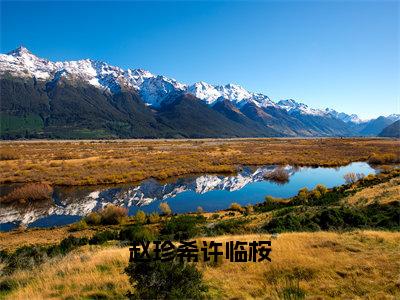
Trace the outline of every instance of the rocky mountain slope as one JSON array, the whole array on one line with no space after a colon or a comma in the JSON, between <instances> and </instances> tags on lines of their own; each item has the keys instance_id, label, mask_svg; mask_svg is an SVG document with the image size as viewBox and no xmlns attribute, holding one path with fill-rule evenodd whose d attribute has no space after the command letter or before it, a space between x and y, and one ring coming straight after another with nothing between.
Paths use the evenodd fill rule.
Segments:
<instances>
[{"instance_id":1,"label":"rocky mountain slope","mask_svg":"<svg viewBox=\"0 0 400 300\"><path fill-rule=\"evenodd\" d=\"M108 138L129 137L134 138L225 137L306 136L331 136L376 135L388 124L389 118L382 117L374 122L361 121L356 115L349 115L329 109L324 110L314 109L290 99L274 102L268 96L258 93L253 93L236 84L216 85L200 82L188 85L167 77L153 74L141 69L122 69L103 62L86 59L77 61L54 62L38 57L22 46L6 54L0 54L0 76L1 94L0 111L1 117L0 130L2 139L25 138Z\"/></svg>"}]
</instances>

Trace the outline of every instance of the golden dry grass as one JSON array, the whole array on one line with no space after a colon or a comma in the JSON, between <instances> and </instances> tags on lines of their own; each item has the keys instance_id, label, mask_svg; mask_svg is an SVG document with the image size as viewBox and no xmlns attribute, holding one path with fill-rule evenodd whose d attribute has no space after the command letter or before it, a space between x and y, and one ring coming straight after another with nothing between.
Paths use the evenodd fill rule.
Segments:
<instances>
[{"instance_id":1,"label":"golden dry grass","mask_svg":"<svg viewBox=\"0 0 400 300\"><path fill-rule=\"evenodd\" d=\"M364 231L356 231L347 233L322 232L308 233L285 233L272 240L271 263L231 263L225 260L216 267L199 263L198 267L203 271L205 281L209 284L211 298L248 299L252 298L265 299L277 299L282 297L282 291L291 284L288 280L293 274L300 274L298 282L300 288L305 291L307 297L315 299L333 298L396 299L400 297L400 232ZM95 246L85 246L61 259L49 262L43 266L30 272L18 271L11 277L20 283L19 287L8 296L9 299L78 298L92 297L101 295L115 299L122 298L125 292L130 288L127 277L122 272L128 262L129 252L127 247L121 248L114 246L103 247ZM223 236L200 239L218 241L239 240L243 241L262 240L270 240L270 235Z\"/></svg>"},{"instance_id":2,"label":"golden dry grass","mask_svg":"<svg viewBox=\"0 0 400 300\"><path fill-rule=\"evenodd\" d=\"M16 248L27 245L36 245L34 244L46 245L57 244L62 240L69 235L72 235L78 237L92 236L96 231L89 229L83 230L76 232L68 232L69 227L67 226L50 229L41 228L33 229L25 229L15 230L7 232L0 232L0 250L14 251Z\"/></svg>"},{"instance_id":3,"label":"golden dry grass","mask_svg":"<svg viewBox=\"0 0 400 300\"><path fill-rule=\"evenodd\" d=\"M74 185L121 183L138 181L151 177L159 179L165 179L169 177L194 173L209 172L235 172L238 165L290 164L297 165L311 165L332 166L343 165L356 161L366 161L371 157L389 157L400 160L400 141L385 139L349 139L328 138L324 139L230 139L182 140L129 140L107 141L31 141L1 142L0 147L4 153L16 153L16 155L0 161L0 183L23 182L47 182L51 184Z\"/></svg>"},{"instance_id":4,"label":"golden dry grass","mask_svg":"<svg viewBox=\"0 0 400 300\"><path fill-rule=\"evenodd\" d=\"M382 204L391 202L396 201L400 201L400 178L396 177L387 182L382 183L380 184L365 188L357 192L353 195L342 200L344 202L355 205L368 205L376 201Z\"/></svg>"}]
</instances>

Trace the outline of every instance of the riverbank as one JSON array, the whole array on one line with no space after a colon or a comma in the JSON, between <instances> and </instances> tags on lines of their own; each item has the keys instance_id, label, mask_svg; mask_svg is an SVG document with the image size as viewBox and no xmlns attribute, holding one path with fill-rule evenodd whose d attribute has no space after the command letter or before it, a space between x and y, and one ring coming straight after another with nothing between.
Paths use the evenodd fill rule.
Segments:
<instances>
[{"instance_id":1,"label":"riverbank","mask_svg":"<svg viewBox=\"0 0 400 300\"><path fill-rule=\"evenodd\" d=\"M0 183L14 183L43 182L52 185L94 185L138 182L148 178L163 180L172 177L188 174L211 173L235 173L242 165L269 165L273 164L303 166L340 166L359 161L368 161L372 163L398 163L400 158L399 154L400 140L369 138L348 138L282 139L265 138L267 139L238 139L168 140L62 141L17 141L1 142L0 161Z\"/></svg>"}]
</instances>

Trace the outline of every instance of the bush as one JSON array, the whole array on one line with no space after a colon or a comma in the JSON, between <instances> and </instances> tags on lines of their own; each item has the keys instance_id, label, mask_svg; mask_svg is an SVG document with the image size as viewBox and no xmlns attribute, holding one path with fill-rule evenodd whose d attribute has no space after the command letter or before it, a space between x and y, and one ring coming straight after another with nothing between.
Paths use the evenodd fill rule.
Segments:
<instances>
[{"instance_id":1,"label":"bush","mask_svg":"<svg viewBox=\"0 0 400 300\"><path fill-rule=\"evenodd\" d=\"M212 214L210 218L214 220L217 219L221 218L219 217L221 216L217 213L213 213L215 214Z\"/></svg>"},{"instance_id":2,"label":"bush","mask_svg":"<svg viewBox=\"0 0 400 300\"><path fill-rule=\"evenodd\" d=\"M59 253L64 255L69 252L80 246L82 246L88 244L88 240L86 237L80 238L72 236L70 236L62 240L58 246L56 246ZM52 251L48 252L51 253L51 252Z\"/></svg>"},{"instance_id":3,"label":"bush","mask_svg":"<svg viewBox=\"0 0 400 300\"><path fill-rule=\"evenodd\" d=\"M164 202L160 203L159 207L161 211L164 215L171 215L172 213L172 211L170 207L167 202Z\"/></svg>"},{"instance_id":4,"label":"bush","mask_svg":"<svg viewBox=\"0 0 400 300\"><path fill-rule=\"evenodd\" d=\"M211 228L207 228L206 231L207 235L211 236L227 234L238 234L243 233L247 231L245 227L245 226L249 221L250 220L242 219L227 219L229 220L224 220L217 223L212 227Z\"/></svg>"},{"instance_id":5,"label":"bush","mask_svg":"<svg viewBox=\"0 0 400 300\"><path fill-rule=\"evenodd\" d=\"M365 177L365 175L361 173L355 173L351 172L346 174L342 177L345 179L346 184L352 184Z\"/></svg>"},{"instance_id":6,"label":"bush","mask_svg":"<svg viewBox=\"0 0 400 300\"><path fill-rule=\"evenodd\" d=\"M108 241L110 240L114 240L118 239L118 233L115 231L110 230L106 230L104 231L98 232L89 240L89 244L92 245L96 245L103 244Z\"/></svg>"},{"instance_id":7,"label":"bush","mask_svg":"<svg viewBox=\"0 0 400 300\"><path fill-rule=\"evenodd\" d=\"M336 207L324 207L320 208L316 211L305 208L306 212L294 212L290 211L286 214L274 218L262 227L269 232L300 231L331 230L344 230L356 228L364 229L368 228L379 229L398 230L400 227L400 205L397 201L387 204L374 204L363 207L348 207L344 206Z\"/></svg>"},{"instance_id":8,"label":"bush","mask_svg":"<svg viewBox=\"0 0 400 300\"><path fill-rule=\"evenodd\" d=\"M101 218L101 223L107 225L114 225L119 224L124 220L125 220L128 214L127 209L122 207L117 206L110 204L112 205L108 205L100 212Z\"/></svg>"},{"instance_id":9,"label":"bush","mask_svg":"<svg viewBox=\"0 0 400 300\"><path fill-rule=\"evenodd\" d=\"M245 207L245 211L247 215L249 215L253 213L254 211L254 207L252 205L248 205Z\"/></svg>"},{"instance_id":10,"label":"bush","mask_svg":"<svg viewBox=\"0 0 400 300\"><path fill-rule=\"evenodd\" d=\"M52 194L53 190L49 184L45 183L29 183L17 188L16 188L6 195L0 198L0 202L7 203L17 201L22 202L29 201L42 200L51 199Z\"/></svg>"},{"instance_id":11,"label":"bush","mask_svg":"<svg viewBox=\"0 0 400 300\"><path fill-rule=\"evenodd\" d=\"M4 150L0 151L0 161L13 160L19 159L19 157L15 152L13 149L2 149Z\"/></svg>"},{"instance_id":12,"label":"bush","mask_svg":"<svg viewBox=\"0 0 400 300\"><path fill-rule=\"evenodd\" d=\"M380 164L399 163L400 161L400 155L392 154L383 154L377 155L379 154L372 153L368 160L369 163L372 164Z\"/></svg>"},{"instance_id":13,"label":"bush","mask_svg":"<svg viewBox=\"0 0 400 300\"><path fill-rule=\"evenodd\" d=\"M284 184L288 182L289 182L289 175L285 169L281 167L279 167L277 168L271 172L265 174L264 177L266 179L270 181L272 181L279 184Z\"/></svg>"},{"instance_id":14,"label":"bush","mask_svg":"<svg viewBox=\"0 0 400 300\"><path fill-rule=\"evenodd\" d=\"M70 226L69 231L71 232L83 230L88 228L88 226L85 220L83 219L71 225Z\"/></svg>"},{"instance_id":15,"label":"bush","mask_svg":"<svg viewBox=\"0 0 400 300\"><path fill-rule=\"evenodd\" d=\"M135 220L138 224L142 224L145 223L146 219L146 215L144 211L138 210L135 216Z\"/></svg>"},{"instance_id":16,"label":"bush","mask_svg":"<svg viewBox=\"0 0 400 300\"><path fill-rule=\"evenodd\" d=\"M151 213L148 217L148 222L152 224L157 223L160 221L160 217L158 213L155 212Z\"/></svg>"},{"instance_id":17,"label":"bush","mask_svg":"<svg viewBox=\"0 0 400 300\"><path fill-rule=\"evenodd\" d=\"M86 245L88 242L88 238L80 238L69 236L61 241L60 244L46 247L44 246L31 245L29 246L23 246L17 249L12 253L9 254L5 253L2 254L2 261L5 265L4 270L3 268L5 274L10 274L14 271L18 269L31 269L40 264L46 262L50 258L54 257L58 255L64 255L69 252L80 246Z\"/></svg>"},{"instance_id":18,"label":"bush","mask_svg":"<svg viewBox=\"0 0 400 300\"><path fill-rule=\"evenodd\" d=\"M306 204L308 202L309 192L307 188L305 187L301 189L300 189L295 200L296 202L296 204Z\"/></svg>"},{"instance_id":19,"label":"bush","mask_svg":"<svg viewBox=\"0 0 400 300\"><path fill-rule=\"evenodd\" d=\"M328 190L326 186L321 184L318 184L315 188L314 190L318 191L321 195L325 195L326 194Z\"/></svg>"},{"instance_id":20,"label":"bush","mask_svg":"<svg viewBox=\"0 0 400 300\"><path fill-rule=\"evenodd\" d=\"M182 240L186 240L194 237L201 232L197 225L205 222L206 218L200 215L196 216L182 215L176 216L178 217L173 217L169 220L164 223L163 227L160 231L160 233L163 237L165 239Z\"/></svg>"},{"instance_id":21,"label":"bush","mask_svg":"<svg viewBox=\"0 0 400 300\"><path fill-rule=\"evenodd\" d=\"M129 277L131 283L135 290L133 294L129 292L127 296L131 299L203 299L208 289L207 286L203 283L202 274L194 265L174 260L170 262L153 261L149 262L136 262L130 263L125 272Z\"/></svg>"},{"instance_id":22,"label":"bush","mask_svg":"<svg viewBox=\"0 0 400 300\"><path fill-rule=\"evenodd\" d=\"M100 214L96 212L92 212L89 214L84 218L87 224L92 225L100 225L101 223L102 218Z\"/></svg>"},{"instance_id":23,"label":"bush","mask_svg":"<svg viewBox=\"0 0 400 300\"><path fill-rule=\"evenodd\" d=\"M18 282L14 279L9 278L5 278L0 281L0 296L2 292L3 293L8 293L17 288L18 286Z\"/></svg>"},{"instance_id":24,"label":"bush","mask_svg":"<svg viewBox=\"0 0 400 300\"><path fill-rule=\"evenodd\" d=\"M202 214L204 211L204 209L200 206L198 206L196 211L198 214Z\"/></svg>"},{"instance_id":25,"label":"bush","mask_svg":"<svg viewBox=\"0 0 400 300\"><path fill-rule=\"evenodd\" d=\"M241 205L235 202L233 203L231 203L229 210L241 212L244 210Z\"/></svg>"},{"instance_id":26,"label":"bush","mask_svg":"<svg viewBox=\"0 0 400 300\"><path fill-rule=\"evenodd\" d=\"M152 241L156 240L157 236L154 232L149 229L142 226L137 225L133 225L125 228L120 231L119 236L119 240L124 241Z\"/></svg>"},{"instance_id":27,"label":"bush","mask_svg":"<svg viewBox=\"0 0 400 300\"><path fill-rule=\"evenodd\" d=\"M256 205L254 209L258 212L267 212L289 206L289 202L283 199L277 198L275 198L271 196L266 196L264 202Z\"/></svg>"}]
</instances>

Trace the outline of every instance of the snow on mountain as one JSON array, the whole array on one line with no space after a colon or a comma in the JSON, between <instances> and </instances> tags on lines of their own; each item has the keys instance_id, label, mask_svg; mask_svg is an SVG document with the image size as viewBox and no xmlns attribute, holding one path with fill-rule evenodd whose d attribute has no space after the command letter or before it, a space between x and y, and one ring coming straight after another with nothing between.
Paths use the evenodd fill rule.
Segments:
<instances>
[{"instance_id":1,"label":"snow on mountain","mask_svg":"<svg viewBox=\"0 0 400 300\"><path fill-rule=\"evenodd\" d=\"M173 92L182 92L186 90L186 85L180 83L175 80L159 75L160 76L146 78L139 87L140 93L145 103L154 107L159 107L164 100Z\"/></svg>"},{"instance_id":2,"label":"snow on mountain","mask_svg":"<svg viewBox=\"0 0 400 300\"><path fill-rule=\"evenodd\" d=\"M208 104L213 104L220 99L226 99L231 101L237 108L241 108L247 103L252 103L260 107L276 106L276 104L270 100L268 96L258 93L258 94L249 92L239 85L234 84L220 85L213 85L203 82L197 82L187 88L187 92L192 94L198 98L204 101Z\"/></svg>"},{"instance_id":3,"label":"snow on mountain","mask_svg":"<svg viewBox=\"0 0 400 300\"><path fill-rule=\"evenodd\" d=\"M388 119L394 122L398 120L400 120L400 114L392 114L386 117L388 118Z\"/></svg>"},{"instance_id":4,"label":"snow on mountain","mask_svg":"<svg viewBox=\"0 0 400 300\"><path fill-rule=\"evenodd\" d=\"M205 82L200 81L192 85L187 88L187 92L206 102L208 104L213 104L216 100L222 96L221 92L214 86Z\"/></svg>"},{"instance_id":5,"label":"snow on mountain","mask_svg":"<svg viewBox=\"0 0 400 300\"><path fill-rule=\"evenodd\" d=\"M236 84L218 85L212 85L205 82L198 82L189 86L167 77L153 74L145 70L139 69L129 69L125 70L108 64L104 62L86 59L76 61L54 62L37 57L24 47L20 47L6 54L0 54L0 74L8 73L14 76L33 78L55 84L64 78L80 83L84 82L103 90L113 93L119 92L123 89L133 89L139 92L144 102L148 105L158 107L166 100L171 93L179 93L184 92L192 94L210 106L220 99L228 99L239 109L248 103L254 104L259 107L275 107L284 109L290 113L298 112L302 114L334 117L344 121L357 123L362 121L355 115L349 115L328 109L324 111L311 108L304 104L291 99L274 102L266 95L259 93L253 93Z\"/></svg>"},{"instance_id":6,"label":"snow on mountain","mask_svg":"<svg viewBox=\"0 0 400 300\"><path fill-rule=\"evenodd\" d=\"M326 107L325 112L336 118L341 120L346 123L352 122L351 123L359 124L367 121L361 119L355 114L348 115L348 114L341 112L340 113L335 110L328 108L327 109Z\"/></svg>"},{"instance_id":7,"label":"snow on mountain","mask_svg":"<svg viewBox=\"0 0 400 300\"><path fill-rule=\"evenodd\" d=\"M285 100L281 100L278 102L278 106L284 109L289 113L291 114L295 112L299 112L301 114L310 115L321 116L325 116L328 114L327 113L321 110L308 107L306 104L298 102L292 99L289 99Z\"/></svg>"}]
</instances>

